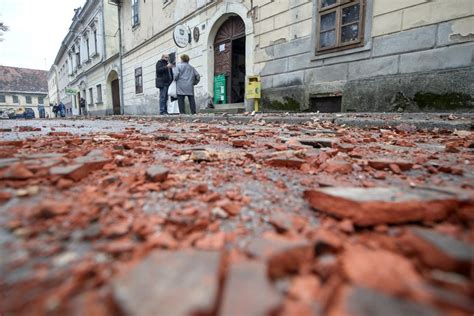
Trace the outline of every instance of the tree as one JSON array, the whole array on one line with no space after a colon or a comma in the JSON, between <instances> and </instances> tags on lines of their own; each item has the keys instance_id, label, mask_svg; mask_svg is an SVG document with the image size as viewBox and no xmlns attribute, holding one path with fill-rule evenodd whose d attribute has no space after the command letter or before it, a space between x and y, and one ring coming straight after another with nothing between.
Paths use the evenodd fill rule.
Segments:
<instances>
[{"instance_id":1,"label":"tree","mask_svg":"<svg viewBox=\"0 0 474 316\"><path fill-rule=\"evenodd\" d=\"M4 22L0 22L0 42L3 41L3 33L9 30L9 27L4 24Z\"/></svg>"}]
</instances>

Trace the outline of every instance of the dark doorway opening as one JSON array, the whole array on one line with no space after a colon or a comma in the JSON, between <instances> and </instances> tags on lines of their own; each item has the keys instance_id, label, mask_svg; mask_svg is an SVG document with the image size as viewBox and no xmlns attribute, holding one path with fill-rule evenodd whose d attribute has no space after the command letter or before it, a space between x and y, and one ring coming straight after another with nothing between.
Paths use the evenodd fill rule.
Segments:
<instances>
[{"instance_id":1,"label":"dark doorway opening","mask_svg":"<svg viewBox=\"0 0 474 316\"><path fill-rule=\"evenodd\" d=\"M245 76L246 72L245 67L245 37L241 37L232 41L232 59L231 82L231 99L233 103L244 102L245 94Z\"/></svg>"},{"instance_id":2,"label":"dark doorway opening","mask_svg":"<svg viewBox=\"0 0 474 316\"><path fill-rule=\"evenodd\" d=\"M217 32L214 42L214 77L225 76L225 92L225 97L219 98L219 100L226 100L218 103L237 103L244 102L245 94L245 78L246 74L245 59L245 53L246 49L245 44L246 40L245 35L245 25L242 19L237 16L231 16L224 22ZM216 85L213 90L216 91Z\"/></svg>"},{"instance_id":3,"label":"dark doorway opening","mask_svg":"<svg viewBox=\"0 0 474 316\"><path fill-rule=\"evenodd\" d=\"M334 113L341 112L342 110L342 97L340 96L333 96L329 97L314 97L310 98L310 106L309 110L312 112L329 113Z\"/></svg>"},{"instance_id":4,"label":"dark doorway opening","mask_svg":"<svg viewBox=\"0 0 474 316\"><path fill-rule=\"evenodd\" d=\"M112 94L113 114L116 115L120 115L121 113L120 107L121 108L120 102L119 85L119 81L120 80L116 79L111 82Z\"/></svg>"}]
</instances>

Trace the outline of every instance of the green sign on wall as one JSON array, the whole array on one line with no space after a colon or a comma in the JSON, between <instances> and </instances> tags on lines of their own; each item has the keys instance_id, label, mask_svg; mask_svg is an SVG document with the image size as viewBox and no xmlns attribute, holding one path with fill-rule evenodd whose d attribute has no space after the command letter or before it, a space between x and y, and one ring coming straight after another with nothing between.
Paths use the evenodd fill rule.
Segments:
<instances>
[{"instance_id":1,"label":"green sign on wall","mask_svg":"<svg viewBox=\"0 0 474 316\"><path fill-rule=\"evenodd\" d=\"M227 80L225 75L219 75L214 77L214 104L227 104L227 93L226 89L227 85L226 84Z\"/></svg>"}]
</instances>

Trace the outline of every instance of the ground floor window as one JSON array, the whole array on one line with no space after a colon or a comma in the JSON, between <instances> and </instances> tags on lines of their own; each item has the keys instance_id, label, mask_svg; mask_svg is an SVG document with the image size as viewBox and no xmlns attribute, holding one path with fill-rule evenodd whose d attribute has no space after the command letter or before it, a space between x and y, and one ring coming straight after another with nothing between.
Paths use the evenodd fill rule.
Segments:
<instances>
[{"instance_id":1,"label":"ground floor window","mask_svg":"<svg viewBox=\"0 0 474 316\"><path fill-rule=\"evenodd\" d=\"M317 1L318 8L317 23L317 30L316 51L320 53L345 49L352 48L363 42L365 7L365 0L354 0L350 2L342 0L321 0Z\"/></svg>"},{"instance_id":2,"label":"ground floor window","mask_svg":"<svg viewBox=\"0 0 474 316\"><path fill-rule=\"evenodd\" d=\"M92 106L94 102L93 99L93 89L91 88L89 88L89 105Z\"/></svg>"},{"instance_id":3,"label":"ground floor window","mask_svg":"<svg viewBox=\"0 0 474 316\"><path fill-rule=\"evenodd\" d=\"M97 90L97 103L101 103L103 102L102 99L102 88L100 84L96 86Z\"/></svg>"},{"instance_id":4,"label":"ground floor window","mask_svg":"<svg viewBox=\"0 0 474 316\"><path fill-rule=\"evenodd\" d=\"M135 69L135 90L136 94L139 94L143 93L143 82L142 71L142 67Z\"/></svg>"}]
</instances>

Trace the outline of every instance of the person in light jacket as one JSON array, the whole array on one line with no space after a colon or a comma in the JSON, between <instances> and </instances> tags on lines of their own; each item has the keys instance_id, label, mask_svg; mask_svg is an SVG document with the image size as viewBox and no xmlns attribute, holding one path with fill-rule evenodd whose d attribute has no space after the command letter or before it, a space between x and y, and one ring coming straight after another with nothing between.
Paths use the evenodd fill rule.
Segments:
<instances>
[{"instance_id":1,"label":"person in light jacket","mask_svg":"<svg viewBox=\"0 0 474 316\"><path fill-rule=\"evenodd\" d=\"M189 55L184 54L180 56L181 62L174 69L174 80L176 81L177 89L178 104L181 115L185 113L185 96L187 96L189 101L192 114L196 114L196 105L194 95L194 86L198 84L200 80L200 76L198 72L189 63Z\"/></svg>"}]
</instances>

